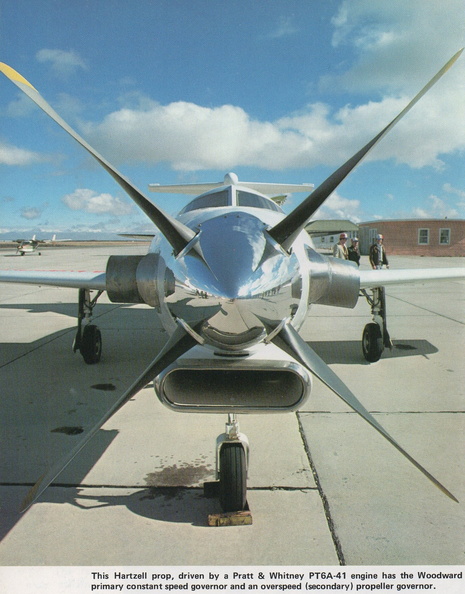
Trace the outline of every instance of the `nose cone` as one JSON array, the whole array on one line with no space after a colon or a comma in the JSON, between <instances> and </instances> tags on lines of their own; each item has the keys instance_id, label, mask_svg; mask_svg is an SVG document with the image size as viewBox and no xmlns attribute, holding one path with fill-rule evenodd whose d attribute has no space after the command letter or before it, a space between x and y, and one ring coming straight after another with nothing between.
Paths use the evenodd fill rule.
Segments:
<instances>
[{"instance_id":1,"label":"nose cone","mask_svg":"<svg viewBox=\"0 0 465 594\"><path fill-rule=\"evenodd\" d=\"M273 281L264 277L261 266L267 246L267 242L264 232L266 228L265 224L255 217L241 212L237 212L214 218L203 223L201 227L200 246L205 260L213 276L212 283L216 288L218 294L227 299L246 298L251 296L262 288L258 285Z\"/></svg>"},{"instance_id":2,"label":"nose cone","mask_svg":"<svg viewBox=\"0 0 465 594\"><path fill-rule=\"evenodd\" d=\"M265 223L251 214L237 211L226 214L201 222L198 239L203 259L190 252L176 260L176 277L175 290L166 300L172 314L189 322L203 321L201 333L207 343L223 350L242 350L262 340L266 335L266 326L273 327L293 312L300 295L297 289L300 277L298 263L295 255L287 256L274 247L273 240L268 237Z\"/></svg>"},{"instance_id":3,"label":"nose cone","mask_svg":"<svg viewBox=\"0 0 465 594\"><path fill-rule=\"evenodd\" d=\"M202 225L200 243L203 254L208 265L225 297L232 299L248 294L250 280L260 263L265 244L264 233L264 224L254 217L246 216L242 213L231 213L226 215L209 220Z\"/></svg>"}]
</instances>

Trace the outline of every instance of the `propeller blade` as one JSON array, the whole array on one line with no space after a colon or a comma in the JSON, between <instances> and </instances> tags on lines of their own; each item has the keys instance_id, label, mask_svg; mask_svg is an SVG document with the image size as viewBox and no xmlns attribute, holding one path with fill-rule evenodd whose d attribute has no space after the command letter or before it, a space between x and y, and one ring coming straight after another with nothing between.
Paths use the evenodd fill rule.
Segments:
<instances>
[{"instance_id":1,"label":"propeller blade","mask_svg":"<svg viewBox=\"0 0 465 594\"><path fill-rule=\"evenodd\" d=\"M331 390L373 427L384 437L418 469L436 486L449 497L456 502L458 502L457 498L408 453L400 446L378 422L364 407L355 396L343 382L301 337L295 329L289 323L284 325L281 330L272 340L278 346L288 352L293 356L300 360L303 364Z\"/></svg>"},{"instance_id":2,"label":"propeller blade","mask_svg":"<svg viewBox=\"0 0 465 594\"><path fill-rule=\"evenodd\" d=\"M398 115L378 134L358 152L331 175L319 186L298 206L280 222L268 231L272 238L280 244L287 252L298 235L303 229L308 220L363 158L397 123L444 74L452 66L462 53L463 48L458 51Z\"/></svg>"},{"instance_id":3,"label":"propeller blade","mask_svg":"<svg viewBox=\"0 0 465 594\"><path fill-rule=\"evenodd\" d=\"M74 458L99 430L119 409L180 356L192 348L197 342L194 337L185 330L182 326L178 325L175 331L159 354L135 382L131 385L86 435L76 444L74 448L55 464L44 474L40 478L28 493L21 505L20 512L26 511L54 480L68 465Z\"/></svg>"},{"instance_id":4,"label":"propeller blade","mask_svg":"<svg viewBox=\"0 0 465 594\"><path fill-rule=\"evenodd\" d=\"M75 131L65 122L26 79L12 68L4 63L0 63L0 71L73 138L97 160L102 166L126 192L160 230L175 250L176 255L182 251L195 236L196 233L157 207L125 177L120 173L93 148Z\"/></svg>"}]
</instances>

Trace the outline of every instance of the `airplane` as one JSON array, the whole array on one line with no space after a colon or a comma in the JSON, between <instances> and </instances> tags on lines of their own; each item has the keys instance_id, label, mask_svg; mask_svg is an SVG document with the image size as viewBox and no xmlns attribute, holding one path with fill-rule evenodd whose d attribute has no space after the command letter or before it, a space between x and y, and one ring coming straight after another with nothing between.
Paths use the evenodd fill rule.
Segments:
<instances>
[{"instance_id":1,"label":"airplane","mask_svg":"<svg viewBox=\"0 0 465 594\"><path fill-rule=\"evenodd\" d=\"M154 354L152 362L64 458L56 462L36 483L22 503L21 511L27 510L113 414L152 381L159 400L174 412L227 414L226 430L216 440L216 463L219 498L224 513L243 511L247 505L247 473L251 454L247 437L239 431L238 413L280 413L299 409L310 394L314 375L375 429L448 497L457 502L456 497L420 464L376 420L335 373L302 338L298 331L308 316L312 303L353 309L361 296L367 299L373 319L362 331L362 349L367 362L378 362L385 348L392 346L387 328L385 287L393 284L465 278L465 268L413 270L361 270L352 262L317 253L305 227L315 212L371 149L377 144L458 59L464 49L456 53L389 124L315 189L310 186L242 182L231 172L221 182L170 186L149 185L151 191L199 194L174 217L161 210L71 128L24 77L6 64L0 64L0 71L96 159L158 228L146 256L109 256L105 272L74 272L0 271L0 281L77 288L78 292L78 323L73 349L80 352L86 364L98 364L102 353L101 330L92 322L93 309L104 291L113 303L142 303L154 308L169 336L164 348ZM312 190L288 215L267 195Z\"/></svg>"},{"instance_id":2,"label":"airplane","mask_svg":"<svg viewBox=\"0 0 465 594\"><path fill-rule=\"evenodd\" d=\"M45 241L36 239L36 235L34 235L30 240L26 239L17 239L12 241L18 244L17 248L16 253L22 256L36 252L38 246ZM37 252L39 256L42 252Z\"/></svg>"},{"instance_id":3,"label":"airplane","mask_svg":"<svg viewBox=\"0 0 465 594\"><path fill-rule=\"evenodd\" d=\"M53 235L51 239L37 239L35 233L30 240L26 239L17 239L12 241L18 244L16 254L23 256L27 254L36 253L41 256L41 252L35 252L40 244L53 244L57 242L56 234ZM71 239L60 239L60 242L66 242L71 241Z\"/></svg>"}]
</instances>

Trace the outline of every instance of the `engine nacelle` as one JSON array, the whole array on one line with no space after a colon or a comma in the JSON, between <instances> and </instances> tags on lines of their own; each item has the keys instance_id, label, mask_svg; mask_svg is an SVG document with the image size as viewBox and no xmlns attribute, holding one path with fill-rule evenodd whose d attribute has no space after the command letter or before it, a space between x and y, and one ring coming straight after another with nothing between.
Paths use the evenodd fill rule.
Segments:
<instances>
[{"instance_id":1,"label":"engine nacelle","mask_svg":"<svg viewBox=\"0 0 465 594\"><path fill-rule=\"evenodd\" d=\"M311 391L312 382L310 373L294 359L272 344L265 346L265 353L244 358L238 357L218 356L205 348L197 346L166 369L155 380L154 385L157 396L164 405L179 412L242 413L267 413L293 411L301 407L308 397Z\"/></svg>"},{"instance_id":2,"label":"engine nacelle","mask_svg":"<svg viewBox=\"0 0 465 594\"><path fill-rule=\"evenodd\" d=\"M171 270L167 268L159 254L150 253L144 256L111 256L108 260L106 270L106 288L109 299L113 302L120 303L145 303L153 307L160 307L160 294L165 297L174 292L174 276Z\"/></svg>"},{"instance_id":3,"label":"engine nacelle","mask_svg":"<svg viewBox=\"0 0 465 594\"><path fill-rule=\"evenodd\" d=\"M112 302L121 303L145 303L138 290L137 283L137 268L144 256L111 256L108 260L106 270L106 290L109 298Z\"/></svg>"},{"instance_id":4,"label":"engine nacelle","mask_svg":"<svg viewBox=\"0 0 465 594\"><path fill-rule=\"evenodd\" d=\"M336 258L326 258L312 249L310 256L311 265L309 299L309 304L318 304L349 308L355 307L358 299L360 287L360 279L358 269L355 263Z\"/></svg>"}]
</instances>

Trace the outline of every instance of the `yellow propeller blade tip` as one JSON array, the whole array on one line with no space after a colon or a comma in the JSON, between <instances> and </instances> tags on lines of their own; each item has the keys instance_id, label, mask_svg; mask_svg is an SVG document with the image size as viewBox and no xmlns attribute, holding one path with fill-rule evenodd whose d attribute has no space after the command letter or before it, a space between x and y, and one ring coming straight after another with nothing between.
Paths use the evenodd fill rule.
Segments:
<instances>
[{"instance_id":1,"label":"yellow propeller blade tip","mask_svg":"<svg viewBox=\"0 0 465 594\"><path fill-rule=\"evenodd\" d=\"M26 85L35 90L36 90L26 79L11 67L4 63L0 63L0 70L8 78L14 82L18 82Z\"/></svg>"}]
</instances>

